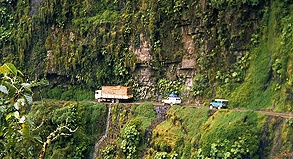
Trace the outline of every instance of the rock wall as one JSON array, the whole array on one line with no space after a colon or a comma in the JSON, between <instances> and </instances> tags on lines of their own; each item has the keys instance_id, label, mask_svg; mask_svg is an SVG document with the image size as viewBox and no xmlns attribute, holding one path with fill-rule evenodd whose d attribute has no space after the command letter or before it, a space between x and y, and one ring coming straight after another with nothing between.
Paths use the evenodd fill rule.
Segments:
<instances>
[{"instance_id":1,"label":"rock wall","mask_svg":"<svg viewBox=\"0 0 293 159\"><path fill-rule=\"evenodd\" d=\"M154 45L159 40L160 52L166 53L158 60L163 71L160 73L161 77L165 77L172 81L176 80L184 76L186 88L190 88L194 85L193 78L195 74L201 74L211 81L215 81L215 75L210 74L219 71L225 74L230 74L233 69L231 66L237 63L238 59L245 56L248 51L251 35L257 32L261 14L259 11L263 6L258 3L254 5L244 2L232 4L224 3L215 4L202 0L192 3L186 2L181 4L180 12L174 14L168 17L171 22L171 26L164 26L162 21L157 23L159 35L156 42L149 38L146 33L140 33L140 46L135 48L132 44L130 50L136 54L139 61L144 64L139 64L136 68L134 76L138 79L140 84L150 87L154 87L154 82L145 82L148 81L157 81L159 77L154 67L154 61L158 58L156 53L157 51ZM141 30L146 30L146 27ZM155 79L150 79L155 76Z\"/></svg>"},{"instance_id":2,"label":"rock wall","mask_svg":"<svg viewBox=\"0 0 293 159\"><path fill-rule=\"evenodd\" d=\"M94 89L103 85L133 85L138 82L139 87L146 87L153 91L147 94L154 94L157 82L164 77L172 81L185 78L186 88L191 88L194 84L194 75L199 74L209 81L208 85L212 85L217 82L215 71L224 74L230 74L234 70L233 66L237 60L245 55L249 47L252 34L258 31L259 22L262 18L262 8L267 5L265 0L257 1L233 1L181 0L175 1L163 0L158 2L153 0L147 1L143 0L131 1L114 1L100 2L88 0L83 2L66 0L62 1L35 0L28 3L11 4L7 6L17 9L12 15L17 15L14 22L19 26L16 41L11 40L17 45L7 49L11 44L3 45L2 52L11 49L17 52L19 56L9 56L9 59L20 62L32 77L45 78L51 74L69 77L70 81L60 81L60 84L80 83L84 87ZM31 30L32 36L24 34L27 27ZM19 25L27 19L31 20L24 24ZM24 41L22 37L27 37ZM25 12L21 11L26 8Z\"/></svg>"}]
</instances>

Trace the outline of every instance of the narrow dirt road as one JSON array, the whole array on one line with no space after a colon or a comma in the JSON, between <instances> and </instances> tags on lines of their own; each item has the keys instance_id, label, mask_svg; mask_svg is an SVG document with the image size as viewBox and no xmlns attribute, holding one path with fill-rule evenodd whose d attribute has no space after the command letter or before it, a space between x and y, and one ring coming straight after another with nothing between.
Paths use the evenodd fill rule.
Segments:
<instances>
[{"instance_id":1,"label":"narrow dirt road","mask_svg":"<svg viewBox=\"0 0 293 159\"><path fill-rule=\"evenodd\" d=\"M273 116L280 117L284 118L289 119L293 118L293 114L292 113L284 112L276 112L261 110L255 110L255 112L261 113L269 116ZM195 108L205 108L209 109L209 107L207 106L203 106L199 104L188 104L184 105L186 104L182 105L182 107ZM159 106L163 106L163 104L159 102L151 102L151 101L149 102L153 104L153 105L158 107ZM231 110L243 112L244 111L250 111L246 109L241 109L235 108L233 109L228 109ZM134 104L139 105L145 102L134 102L132 103L124 103L127 104ZM121 104L123 104L122 102Z\"/></svg>"},{"instance_id":2,"label":"narrow dirt road","mask_svg":"<svg viewBox=\"0 0 293 159\"><path fill-rule=\"evenodd\" d=\"M293 118L293 114L292 113L284 112L276 112L261 110L255 110L255 112L261 113L265 115L272 116L280 117L288 119L292 119ZM189 104L191 105L183 105L183 107L196 108L205 108L209 109L209 107L207 106L198 105L194 104ZM230 109L228 110L241 111L239 112L246 111L250 111L246 109L238 109L234 108L236 109ZM159 106L163 104L161 103L155 102L157 103L152 103L156 106Z\"/></svg>"},{"instance_id":3,"label":"narrow dirt road","mask_svg":"<svg viewBox=\"0 0 293 159\"><path fill-rule=\"evenodd\" d=\"M281 113L277 112L265 111L255 111L269 116L275 116L284 118L288 119L292 119L293 115L292 117L292 113Z\"/></svg>"}]
</instances>

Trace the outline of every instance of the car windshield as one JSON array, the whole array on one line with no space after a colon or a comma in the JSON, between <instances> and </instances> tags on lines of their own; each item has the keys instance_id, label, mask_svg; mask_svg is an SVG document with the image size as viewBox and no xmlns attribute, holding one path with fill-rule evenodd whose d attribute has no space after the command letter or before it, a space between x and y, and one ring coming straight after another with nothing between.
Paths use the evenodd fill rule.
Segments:
<instances>
[{"instance_id":1,"label":"car windshield","mask_svg":"<svg viewBox=\"0 0 293 159\"><path fill-rule=\"evenodd\" d=\"M228 103L228 100L224 99L214 99L216 100L212 100L212 102L217 103Z\"/></svg>"},{"instance_id":2,"label":"car windshield","mask_svg":"<svg viewBox=\"0 0 293 159\"><path fill-rule=\"evenodd\" d=\"M173 93L168 96L170 97L178 97L178 95Z\"/></svg>"}]
</instances>

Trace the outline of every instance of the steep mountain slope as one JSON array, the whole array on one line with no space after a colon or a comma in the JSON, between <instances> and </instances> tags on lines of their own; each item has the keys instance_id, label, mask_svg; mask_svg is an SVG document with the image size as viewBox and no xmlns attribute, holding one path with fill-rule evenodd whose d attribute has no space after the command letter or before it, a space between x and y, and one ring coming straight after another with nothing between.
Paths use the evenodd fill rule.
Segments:
<instances>
[{"instance_id":1,"label":"steep mountain slope","mask_svg":"<svg viewBox=\"0 0 293 159\"><path fill-rule=\"evenodd\" d=\"M234 98L235 106L239 105L253 109L266 108L277 111L292 111L292 74L292 48L289 46L292 40L292 31L291 27L292 23L291 19L292 13L292 5L284 6L284 3L276 1L272 1L267 9L265 9L264 17L262 23L262 33L259 40L259 45L251 50L250 62L250 66L247 71L247 75L244 82L232 93L232 98Z\"/></svg>"},{"instance_id":2,"label":"steep mountain slope","mask_svg":"<svg viewBox=\"0 0 293 159\"><path fill-rule=\"evenodd\" d=\"M1 1L1 28L0 32L1 56L1 62L13 62L33 80L47 79L50 83L46 89L40 92L42 96L47 98L72 99L93 98L89 91L81 91L85 89L91 91L104 85L130 85L134 87L136 99L155 99L173 92L183 95L186 102L194 102L198 100L204 103L215 97L228 98L231 102L231 107L246 107L250 109L270 109L278 111L292 111L292 105L292 28L292 2L288 0L251 0L239 1L223 0L219 1L211 0L159 0L112 1L106 0L98 1L88 0L84 1L58 0L26 0L22 1ZM78 93L87 95L80 97Z\"/></svg>"},{"instance_id":3,"label":"steep mountain slope","mask_svg":"<svg viewBox=\"0 0 293 159\"><path fill-rule=\"evenodd\" d=\"M133 86L136 100L145 99L156 100L171 93L178 93L187 105L194 102L199 102L205 106L213 98L227 98L230 102L230 108L242 108L246 111L236 111L232 109L216 111L205 108L198 109L175 106L169 109L165 118L156 118L155 106L150 103L138 105L114 105L111 110L111 120L108 137L101 143L98 157L111 158L135 157L154 158L222 158L226 157L251 158L281 158L292 157L292 142L293 125L292 119L266 115L253 111L258 109L270 111L292 112L293 90L293 60L292 46L293 40L293 2L288 0L120 0L83 0L1 0L0 5L0 63L13 62L31 80L40 80L46 85L35 91L35 98L53 98L79 101L93 98L93 90L104 85L128 85ZM94 143L104 132L107 113L105 105L69 103L63 105L49 104L34 105L29 114L39 126L45 119L45 126L34 132L44 140L61 123L67 122L68 115L75 126L80 127L74 135L58 139L49 146L45 158L84 158L91 157ZM31 159L39 154L40 145L30 149L31 153L22 148L22 143L15 143L21 156L27 153Z\"/></svg>"},{"instance_id":4,"label":"steep mountain slope","mask_svg":"<svg viewBox=\"0 0 293 159\"><path fill-rule=\"evenodd\" d=\"M165 119L154 126L151 124L161 118L159 109L165 109L161 106L154 107L151 103L144 103L140 105L114 105L114 111L112 111L112 117L107 142L100 147L100 152L96 158L133 158L166 159L170 158L177 159L195 158L199 159L210 158L258 158L262 159L271 158L289 158L293 156L292 149L293 141L291 136L293 132L292 119L271 115L265 115L261 113L252 111L220 110L211 110L207 108L196 108L177 106L170 107L166 114ZM157 115L157 119L154 119L155 110Z\"/></svg>"}]
</instances>

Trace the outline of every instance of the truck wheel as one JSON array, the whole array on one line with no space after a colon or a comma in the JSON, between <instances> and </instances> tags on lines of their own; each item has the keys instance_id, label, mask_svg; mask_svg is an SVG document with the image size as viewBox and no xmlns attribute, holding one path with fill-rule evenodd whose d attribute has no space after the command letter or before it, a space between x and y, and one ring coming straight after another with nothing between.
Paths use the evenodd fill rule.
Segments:
<instances>
[{"instance_id":1,"label":"truck wheel","mask_svg":"<svg viewBox=\"0 0 293 159\"><path fill-rule=\"evenodd\" d=\"M214 106L210 105L210 109L213 109L213 107Z\"/></svg>"}]
</instances>

